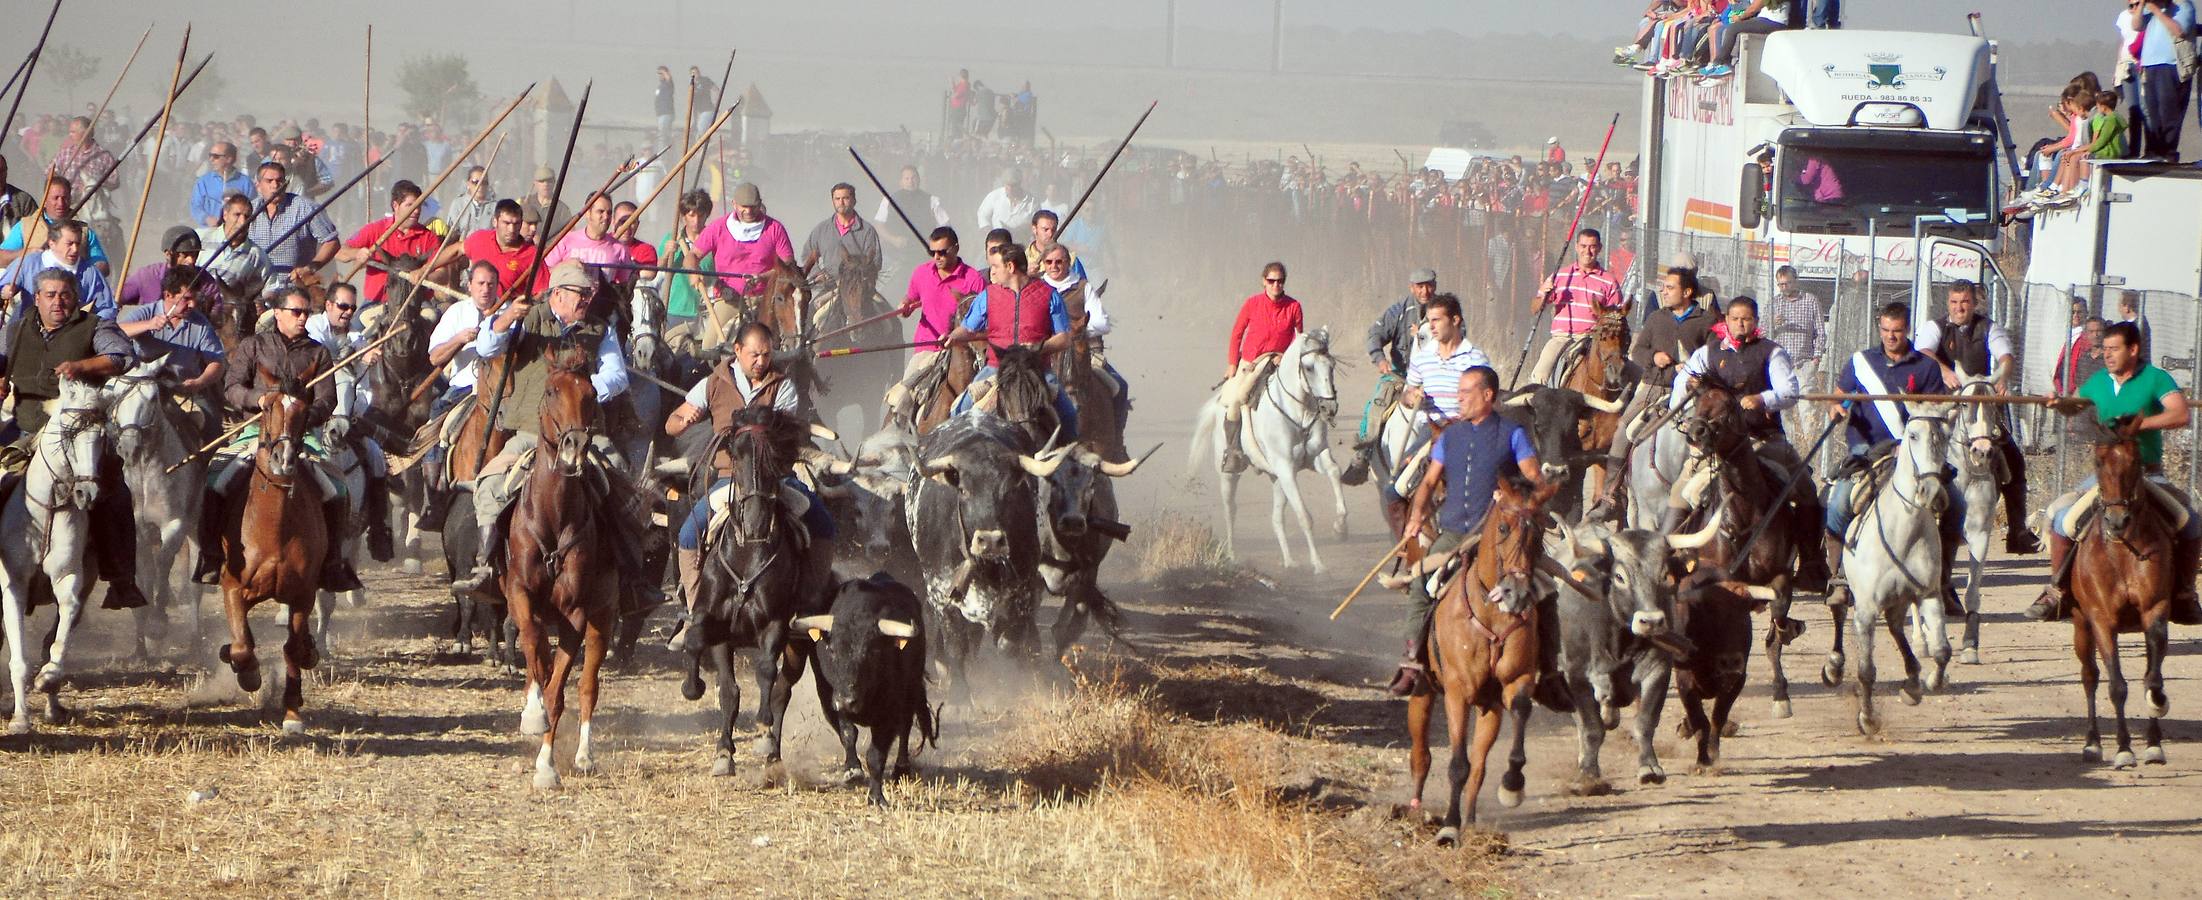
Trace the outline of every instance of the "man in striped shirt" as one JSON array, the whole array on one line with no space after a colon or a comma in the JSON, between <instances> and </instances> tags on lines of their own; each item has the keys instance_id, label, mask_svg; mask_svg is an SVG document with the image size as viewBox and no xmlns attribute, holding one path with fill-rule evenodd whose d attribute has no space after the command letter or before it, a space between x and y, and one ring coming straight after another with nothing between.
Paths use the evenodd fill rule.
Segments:
<instances>
[{"instance_id":1,"label":"man in striped shirt","mask_svg":"<svg viewBox=\"0 0 2202 900\"><path fill-rule=\"evenodd\" d=\"M1545 281L1533 305L1533 314L1540 313L1549 302L1555 309L1549 337L1535 362L1529 382L1533 384L1548 384L1565 373L1554 371L1565 348L1595 329L1600 310L1623 308L1625 304L1617 279L1602 264L1602 239L1598 230L1585 228L1578 233L1574 246L1577 261Z\"/></svg>"},{"instance_id":2,"label":"man in striped shirt","mask_svg":"<svg viewBox=\"0 0 2202 900\"><path fill-rule=\"evenodd\" d=\"M1421 343L1409 361L1405 388L1400 397L1401 405L1417 409L1435 426L1459 417L1459 386L1462 374L1475 367L1491 365L1486 355L1465 338L1459 300L1454 294L1438 294L1423 308L1432 339Z\"/></svg>"}]
</instances>

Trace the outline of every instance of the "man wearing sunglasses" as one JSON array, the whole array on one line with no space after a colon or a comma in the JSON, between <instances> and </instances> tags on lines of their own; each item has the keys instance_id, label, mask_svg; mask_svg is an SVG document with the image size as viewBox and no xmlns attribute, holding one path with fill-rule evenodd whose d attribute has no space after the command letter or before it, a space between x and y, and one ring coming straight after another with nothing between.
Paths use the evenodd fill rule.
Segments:
<instances>
[{"instance_id":1,"label":"man wearing sunglasses","mask_svg":"<svg viewBox=\"0 0 2202 900\"><path fill-rule=\"evenodd\" d=\"M388 467L382 448L367 429L352 429L374 408L373 383L362 374L381 359L381 349L371 349L332 378L336 385L336 406L325 429L325 438L332 447L349 442L360 462L364 481L362 504L370 555L377 561L387 561L393 556L393 538L389 528L387 475ZM308 335L326 347L335 359L345 359L372 342L359 320L360 302L358 291L346 282L329 288L322 312L307 319Z\"/></svg>"},{"instance_id":2,"label":"man wearing sunglasses","mask_svg":"<svg viewBox=\"0 0 2202 900\"><path fill-rule=\"evenodd\" d=\"M579 260L567 260L551 269L548 294L541 299L523 296L483 323L472 347L481 361L512 354L511 374L503 380L508 390L497 406L499 427L512 433L501 451L481 468L473 495L481 548L472 572L454 578L454 590L477 590L495 576L497 555L503 544L502 514L525 482L527 466L544 463L527 451L540 445L540 411L550 372L549 351L563 347L591 349L586 367L600 405L625 393L630 379L622 345L603 319L589 314L599 284ZM610 495L621 508L607 511L608 524L619 532L613 541L621 569L623 614L645 609L657 602L657 578L642 575L643 508L637 502L639 495L618 466L600 462L600 469L611 481ZM621 458L608 437L600 432L590 435L593 452L602 462ZM483 381L481 396L489 398L496 385Z\"/></svg>"},{"instance_id":3,"label":"man wearing sunglasses","mask_svg":"<svg viewBox=\"0 0 2202 900\"><path fill-rule=\"evenodd\" d=\"M237 164L237 148L232 142L222 141L214 144L208 152L209 171L199 176L194 185L188 211L191 221L202 228L220 225L223 201L230 194L253 195L252 181Z\"/></svg>"},{"instance_id":4,"label":"man wearing sunglasses","mask_svg":"<svg viewBox=\"0 0 2202 900\"><path fill-rule=\"evenodd\" d=\"M1104 382L1109 388L1119 437L1127 425L1130 406L1127 380L1110 365L1105 356L1104 339L1114 328L1103 304L1100 291L1087 281L1069 249L1060 243L1050 245L1039 257L1040 279L1056 292L1070 318L1072 335L1085 338L1093 368L1104 375Z\"/></svg>"},{"instance_id":5,"label":"man wearing sunglasses","mask_svg":"<svg viewBox=\"0 0 2202 900\"><path fill-rule=\"evenodd\" d=\"M986 289L985 275L960 260L959 238L954 228L943 225L932 230L929 241L929 261L913 270L900 312L904 316L919 314L912 339L918 343L913 347L901 380L886 391L885 403L890 421L909 412L910 391L919 378L937 363L944 348L941 339L954 330L962 302Z\"/></svg>"},{"instance_id":6,"label":"man wearing sunglasses","mask_svg":"<svg viewBox=\"0 0 2202 900\"><path fill-rule=\"evenodd\" d=\"M22 435L13 451L35 448L35 436L52 415L47 404L59 397L61 377L96 383L125 371L134 356L129 341L111 322L80 309L78 279L65 269L49 268L35 275L31 291L34 314L17 322L0 361L0 399L14 391L16 423ZM131 496L122 475L120 461L110 446L100 455L98 497L89 515L100 576L110 583L102 608L123 609L142 607L147 602L135 582L136 532Z\"/></svg>"},{"instance_id":7,"label":"man wearing sunglasses","mask_svg":"<svg viewBox=\"0 0 2202 900\"><path fill-rule=\"evenodd\" d=\"M283 379L294 379L300 384L329 368L333 361L329 350L307 334L307 321L314 311L313 301L302 288L290 287L277 294L272 328L253 334L235 347L223 378L225 400L235 409L257 415L263 395L280 387ZM193 578L200 584L218 585L223 565L221 538L226 521L225 504L250 471L260 429L257 423L246 428L210 466L210 477L199 526L200 557ZM306 450L318 463L307 467L318 489L326 531L331 536L349 533L349 502L339 474L331 470L317 432L336 410L336 386L333 378L319 380L306 397ZM362 587L348 560L336 552L325 553L319 578L321 589L334 592L356 590Z\"/></svg>"},{"instance_id":8,"label":"man wearing sunglasses","mask_svg":"<svg viewBox=\"0 0 2202 900\"><path fill-rule=\"evenodd\" d=\"M458 235L460 241L478 231L493 227L497 200L492 194L487 173L484 167L477 165L469 168L466 178L464 195L454 203L443 217L446 233Z\"/></svg>"}]
</instances>

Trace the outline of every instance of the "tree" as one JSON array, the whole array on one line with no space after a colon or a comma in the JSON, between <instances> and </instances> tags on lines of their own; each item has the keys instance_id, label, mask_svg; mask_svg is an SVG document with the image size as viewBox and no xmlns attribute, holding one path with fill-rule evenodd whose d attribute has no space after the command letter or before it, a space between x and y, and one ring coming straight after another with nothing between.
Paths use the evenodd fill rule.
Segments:
<instances>
[{"instance_id":1,"label":"tree","mask_svg":"<svg viewBox=\"0 0 2202 900\"><path fill-rule=\"evenodd\" d=\"M470 116L482 96L469 71L467 60L456 54L430 54L410 57L400 67L397 84L408 95L403 109L414 119L432 119L448 127L452 116Z\"/></svg>"},{"instance_id":2,"label":"tree","mask_svg":"<svg viewBox=\"0 0 2202 900\"><path fill-rule=\"evenodd\" d=\"M42 53L36 74L47 84L60 84L67 98L67 108L76 115L78 85L98 74L101 59L73 45L49 44Z\"/></svg>"}]
</instances>

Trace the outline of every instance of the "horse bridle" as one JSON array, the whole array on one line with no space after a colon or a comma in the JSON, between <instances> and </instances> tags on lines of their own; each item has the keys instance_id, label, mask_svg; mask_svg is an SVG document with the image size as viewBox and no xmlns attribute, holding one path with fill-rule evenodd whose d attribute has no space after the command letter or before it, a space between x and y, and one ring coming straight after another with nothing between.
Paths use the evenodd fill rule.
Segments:
<instances>
[{"instance_id":1,"label":"horse bridle","mask_svg":"<svg viewBox=\"0 0 2202 900\"><path fill-rule=\"evenodd\" d=\"M78 424L62 424L54 438L64 450L55 454L37 454L54 490L42 502L51 511L74 506L75 487L86 484L98 485L98 456L93 459L93 471L89 474L79 473L74 460L68 450L68 445L85 432L98 430L104 425L106 417L102 410L96 407L73 407L56 410L55 418L72 417ZM54 457L60 457L58 468Z\"/></svg>"},{"instance_id":2,"label":"horse bridle","mask_svg":"<svg viewBox=\"0 0 2202 900\"><path fill-rule=\"evenodd\" d=\"M1282 384L1280 378L1272 377L1264 389L1264 394L1276 397L1278 410L1300 431L1309 431L1320 416L1321 405L1327 403L1335 407L1338 403L1334 381L1331 394L1326 396L1316 394L1311 383L1306 393L1295 398ZM1288 403L1306 408L1310 417L1303 422L1291 412ZM1302 356L1316 355L1331 359L1329 353L1303 349ZM1306 406L1304 402L1311 399L1316 402L1312 407Z\"/></svg>"}]
</instances>

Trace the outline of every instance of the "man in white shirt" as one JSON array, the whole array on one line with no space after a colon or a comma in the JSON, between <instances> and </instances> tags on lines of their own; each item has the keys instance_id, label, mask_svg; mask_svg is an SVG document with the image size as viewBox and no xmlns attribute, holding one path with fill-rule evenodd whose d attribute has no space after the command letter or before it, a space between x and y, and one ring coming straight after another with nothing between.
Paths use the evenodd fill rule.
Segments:
<instances>
[{"instance_id":1,"label":"man in white shirt","mask_svg":"<svg viewBox=\"0 0 2202 900\"><path fill-rule=\"evenodd\" d=\"M979 228L983 230L1023 228L1030 222L1038 207L1036 199L1023 188L1020 171L1013 167L1004 172L1002 185L987 195L978 208L976 216Z\"/></svg>"}]
</instances>

